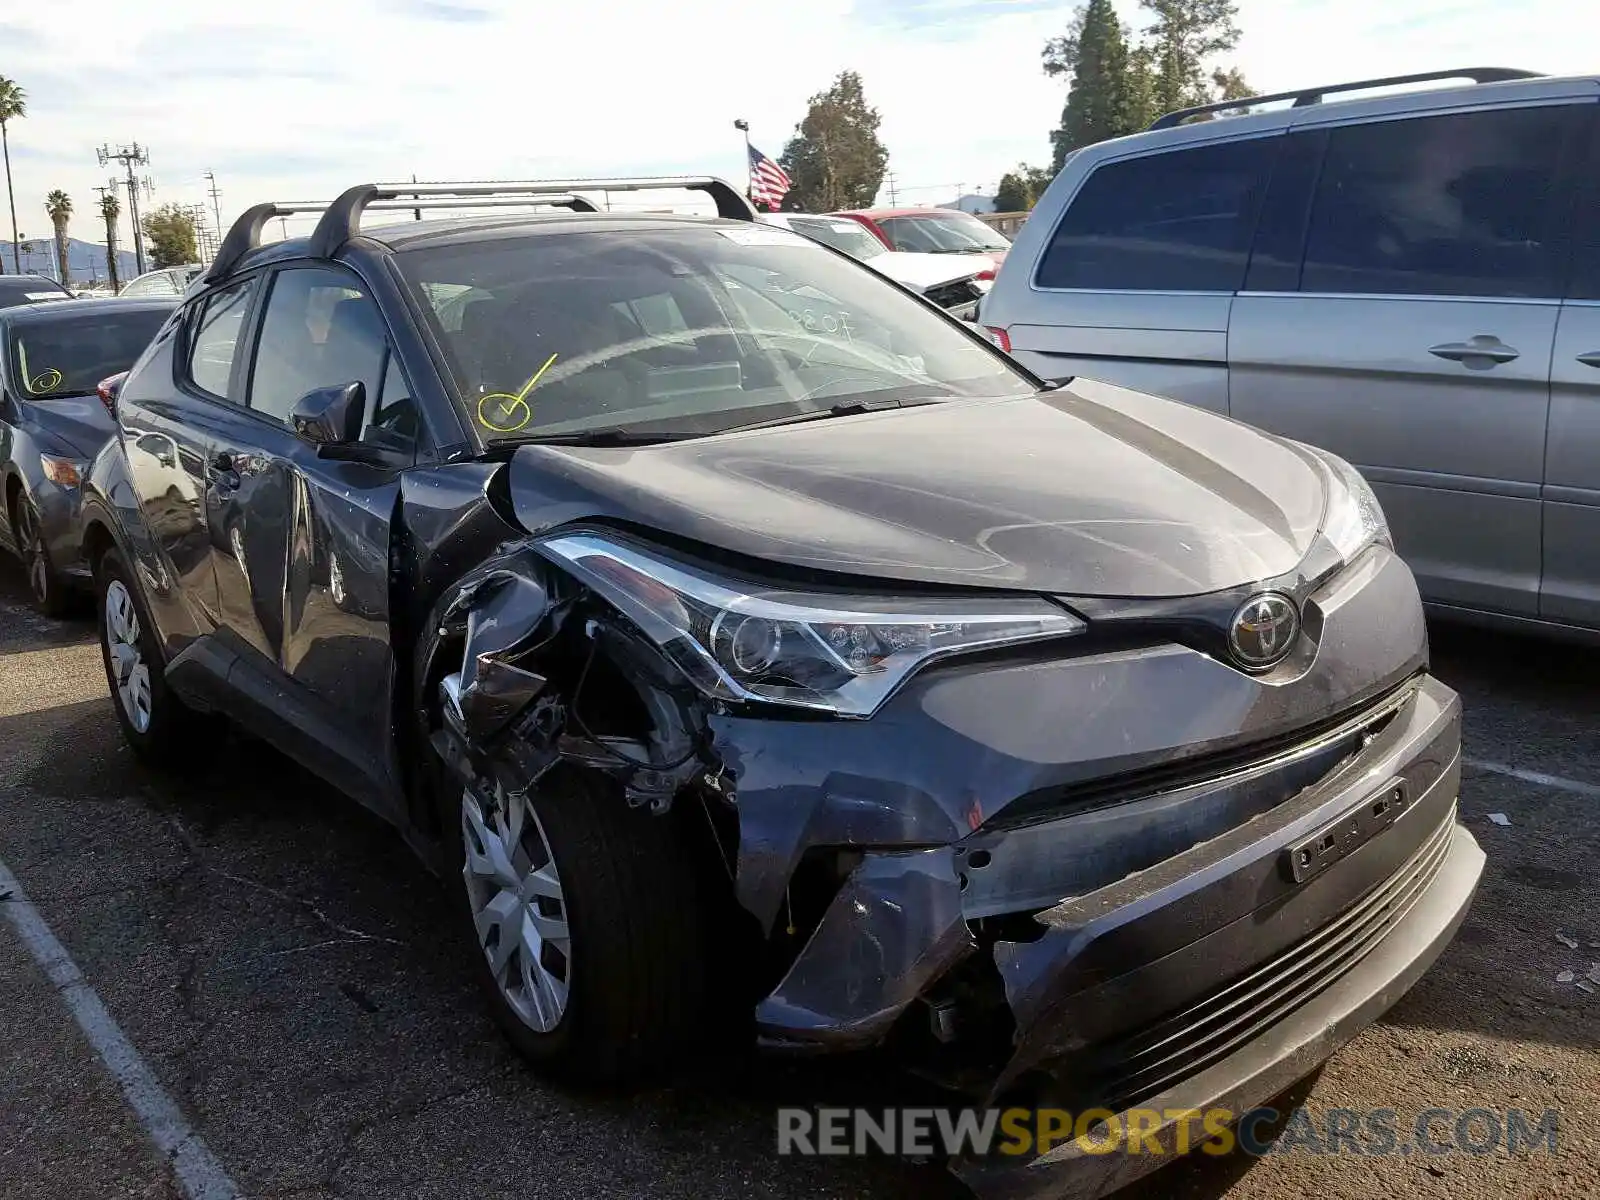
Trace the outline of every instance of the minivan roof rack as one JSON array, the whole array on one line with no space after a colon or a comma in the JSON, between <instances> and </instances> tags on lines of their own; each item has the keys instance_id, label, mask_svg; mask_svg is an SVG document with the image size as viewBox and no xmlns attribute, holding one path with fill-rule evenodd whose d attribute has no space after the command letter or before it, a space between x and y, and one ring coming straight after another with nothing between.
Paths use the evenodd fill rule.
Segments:
<instances>
[{"instance_id":1,"label":"minivan roof rack","mask_svg":"<svg viewBox=\"0 0 1600 1200\"><path fill-rule=\"evenodd\" d=\"M207 283L228 274L249 251L259 246L262 229L274 217L312 212L322 215L310 239L309 251L316 257L331 258L345 242L359 233L361 215L366 211L465 209L550 205L585 212L599 211L592 202L577 194L580 190L601 192L681 189L703 191L712 197L719 216L754 221L755 209L729 182L713 176L685 176L532 181L403 182L356 185L331 202L268 202L251 207L236 219L204 277Z\"/></svg>"},{"instance_id":2,"label":"minivan roof rack","mask_svg":"<svg viewBox=\"0 0 1600 1200\"><path fill-rule=\"evenodd\" d=\"M1169 112L1155 120L1148 128L1153 130L1177 126L1198 115L1215 112L1239 110L1277 101L1293 101L1292 108L1320 104L1326 95L1414 83L1466 79L1478 84L1544 77L1542 73L1514 68L1484 67L1461 68L1356 81L1340 84L1210 103Z\"/></svg>"}]
</instances>

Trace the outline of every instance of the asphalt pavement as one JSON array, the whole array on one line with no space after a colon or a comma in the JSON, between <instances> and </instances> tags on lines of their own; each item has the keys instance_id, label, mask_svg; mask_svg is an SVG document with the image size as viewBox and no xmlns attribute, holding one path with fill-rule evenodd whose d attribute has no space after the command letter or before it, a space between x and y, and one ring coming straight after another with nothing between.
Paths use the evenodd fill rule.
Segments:
<instances>
[{"instance_id":1,"label":"asphalt pavement","mask_svg":"<svg viewBox=\"0 0 1600 1200\"><path fill-rule=\"evenodd\" d=\"M780 1158L774 1129L777 1104L929 1104L927 1090L870 1059L803 1063L751 1056L634 1096L588 1094L556 1087L531 1074L501 1040L475 995L438 886L388 829L268 749L234 738L202 774L179 779L146 771L118 737L90 621L47 622L28 613L14 568L0 565L0 857L60 948L52 983L16 924L0 921L0 1198L184 1197L213 1185L253 1197L727 1197L962 1196L936 1165L885 1160ZM1184 1160L1126 1193L1131 1197L1600 1196L1600 994L1577 986L1600 959L1600 652L1442 627L1434 631L1436 671L1466 697L1467 735L1462 814L1488 854L1488 870L1467 923L1443 959L1385 1018L1340 1052L1300 1097L1310 1111L1431 1108L1559 1112L1558 1152L1409 1155L1291 1153ZM199 1174L152 1142L150 1096L127 1082L137 1066L151 1091L169 1102L163 1144L207 1152ZM84 1019L86 996L98 1000L106 1020Z\"/></svg>"}]
</instances>

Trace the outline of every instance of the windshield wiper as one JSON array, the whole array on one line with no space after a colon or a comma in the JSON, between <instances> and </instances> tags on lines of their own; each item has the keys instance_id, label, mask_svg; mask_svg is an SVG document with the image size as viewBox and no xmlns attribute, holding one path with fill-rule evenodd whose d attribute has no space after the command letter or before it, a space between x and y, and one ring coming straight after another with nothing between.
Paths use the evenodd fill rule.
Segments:
<instances>
[{"instance_id":1,"label":"windshield wiper","mask_svg":"<svg viewBox=\"0 0 1600 1200\"><path fill-rule=\"evenodd\" d=\"M680 432L642 431L614 427L505 437L497 440L503 445L566 445L590 447L610 447L643 446L710 436L703 432Z\"/></svg>"},{"instance_id":2,"label":"windshield wiper","mask_svg":"<svg viewBox=\"0 0 1600 1200\"><path fill-rule=\"evenodd\" d=\"M942 402L945 396L882 401L854 401L837 404L825 409L792 414L747 424L728 427L718 430L718 434L737 432L802 423L806 422L924 405Z\"/></svg>"}]
</instances>

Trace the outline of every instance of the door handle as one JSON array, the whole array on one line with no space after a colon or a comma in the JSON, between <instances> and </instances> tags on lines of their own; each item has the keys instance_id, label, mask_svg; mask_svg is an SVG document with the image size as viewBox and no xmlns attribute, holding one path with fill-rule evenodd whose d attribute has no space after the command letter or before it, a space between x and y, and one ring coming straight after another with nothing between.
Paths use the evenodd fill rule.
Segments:
<instances>
[{"instance_id":1,"label":"door handle","mask_svg":"<svg viewBox=\"0 0 1600 1200\"><path fill-rule=\"evenodd\" d=\"M227 489L236 488L239 484L239 476L231 455L226 452L219 452L211 456L207 464L207 477L220 488Z\"/></svg>"},{"instance_id":2,"label":"door handle","mask_svg":"<svg viewBox=\"0 0 1600 1200\"><path fill-rule=\"evenodd\" d=\"M1580 354L1575 357L1578 362L1591 367L1600 368L1600 350Z\"/></svg>"},{"instance_id":3,"label":"door handle","mask_svg":"<svg viewBox=\"0 0 1600 1200\"><path fill-rule=\"evenodd\" d=\"M1429 353L1439 358L1462 363L1470 369L1485 369L1517 359L1521 353L1492 335L1477 335L1464 342L1448 342L1429 347Z\"/></svg>"}]
</instances>

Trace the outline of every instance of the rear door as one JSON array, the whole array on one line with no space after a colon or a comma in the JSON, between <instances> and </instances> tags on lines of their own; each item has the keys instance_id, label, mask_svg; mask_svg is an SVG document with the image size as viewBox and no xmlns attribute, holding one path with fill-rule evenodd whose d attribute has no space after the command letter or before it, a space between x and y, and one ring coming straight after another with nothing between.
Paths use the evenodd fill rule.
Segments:
<instances>
[{"instance_id":1,"label":"rear door","mask_svg":"<svg viewBox=\"0 0 1600 1200\"><path fill-rule=\"evenodd\" d=\"M1551 375L1552 393L1544 494L1544 568L1539 615L1548 620L1600 628L1600 113L1591 113L1591 136L1575 207L1573 275L1557 328Z\"/></svg>"},{"instance_id":2,"label":"rear door","mask_svg":"<svg viewBox=\"0 0 1600 1200\"><path fill-rule=\"evenodd\" d=\"M132 488L150 539L130 547L151 586L146 593L161 629L182 641L211 632L216 620L216 588L210 553L210 528L205 503L211 438L219 419L239 398L243 382L238 370L239 350L258 280L253 276L207 293L187 306L180 322L167 324L121 387L117 404L118 431L126 456Z\"/></svg>"},{"instance_id":3,"label":"rear door","mask_svg":"<svg viewBox=\"0 0 1600 1200\"><path fill-rule=\"evenodd\" d=\"M213 445L210 507L221 619L259 670L286 688L286 707L301 711L314 736L337 761L324 761L319 768L364 801L382 800L393 781L389 745L392 663L389 627L390 524L399 488L399 471L415 458L417 421L409 390L389 346L380 312L358 277L340 267L294 265L271 275L250 354L245 399ZM363 441L386 452L381 465L324 458L289 427L292 408L310 390L361 382L368 400Z\"/></svg>"},{"instance_id":4,"label":"rear door","mask_svg":"<svg viewBox=\"0 0 1600 1200\"><path fill-rule=\"evenodd\" d=\"M1229 337L1231 412L1238 419L1333 451L1356 465L1372 482L1426 599L1441 604L1534 617L1538 613L1542 516L1540 500L1549 412L1549 372L1565 261L1563 189L1586 106L1560 102L1373 119L1292 133L1284 162L1297 165L1272 192L1248 286L1234 302Z\"/></svg>"},{"instance_id":5,"label":"rear door","mask_svg":"<svg viewBox=\"0 0 1600 1200\"><path fill-rule=\"evenodd\" d=\"M1044 250L1028 291L1020 298L1008 331L1015 356L1039 375L1058 380L1076 374L1141 389L1220 412L1228 411L1227 330L1234 293L1242 286L1257 215L1281 135L1269 135L1210 142L1102 162L1092 170L1069 201Z\"/></svg>"}]
</instances>

